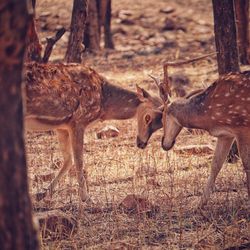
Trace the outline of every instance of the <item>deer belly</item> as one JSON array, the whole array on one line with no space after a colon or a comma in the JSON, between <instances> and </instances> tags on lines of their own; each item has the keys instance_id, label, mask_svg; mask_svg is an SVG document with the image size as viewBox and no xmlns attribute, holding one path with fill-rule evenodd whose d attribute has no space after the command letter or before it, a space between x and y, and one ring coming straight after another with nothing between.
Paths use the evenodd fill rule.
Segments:
<instances>
[{"instance_id":1,"label":"deer belly","mask_svg":"<svg viewBox=\"0 0 250 250\"><path fill-rule=\"evenodd\" d=\"M211 135L215 137L219 137L224 136L234 137L236 136L230 128L224 127L215 127L215 128L208 130L210 134Z\"/></svg>"},{"instance_id":2,"label":"deer belly","mask_svg":"<svg viewBox=\"0 0 250 250\"><path fill-rule=\"evenodd\" d=\"M51 131L51 130L67 128L67 124L64 122L57 120L46 120L45 118L41 118L32 116L29 116L25 117L25 129L31 131Z\"/></svg>"}]
</instances>

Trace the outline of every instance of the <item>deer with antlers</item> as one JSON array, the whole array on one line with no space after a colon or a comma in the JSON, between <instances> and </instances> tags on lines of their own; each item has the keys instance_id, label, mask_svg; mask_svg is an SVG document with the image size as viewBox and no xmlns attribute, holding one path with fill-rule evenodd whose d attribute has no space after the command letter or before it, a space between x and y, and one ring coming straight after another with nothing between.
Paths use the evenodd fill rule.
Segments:
<instances>
[{"instance_id":1,"label":"deer with antlers","mask_svg":"<svg viewBox=\"0 0 250 250\"><path fill-rule=\"evenodd\" d=\"M49 193L53 194L55 187L59 180L69 169L74 164L76 169L79 188L79 196L83 202L89 199L83 165L83 142L85 129L94 122L100 120L104 120L115 119L119 120L132 118L136 115L138 108L145 105L139 99L136 92L131 91L109 83L105 78L101 76L93 69L79 64L48 64L28 63L25 67L24 75L26 108L25 120L26 130L43 131L53 130L57 132L60 147L64 161L63 165L58 174L45 191L37 194L37 199L39 200L45 197ZM159 98L151 98L151 100L156 106L159 105Z\"/></svg>"},{"instance_id":2,"label":"deer with antlers","mask_svg":"<svg viewBox=\"0 0 250 250\"><path fill-rule=\"evenodd\" d=\"M164 130L164 134L162 140L162 148L167 151L174 146L176 138L183 127L202 129L207 131L212 135L218 138L216 147L212 163L210 175L206 185L199 205L201 207L207 203L215 183L216 177L220 171L233 142L236 139L247 178L247 187L249 199L250 199L250 122L250 72L236 72L222 76L206 89L200 93L194 95L189 98L182 98L173 102L170 101L168 89L169 88L167 79L160 88L162 98L164 105L162 120ZM164 65L166 72L168 65Z\"/></svg>"},{"instance_id":3,"label":"deer with antlers","mask_svg":"<svg viewBox=\"0 0 250 250\"><path fill-rule=\"evenodd\" d=\"M136 143L138 148L144 149L147 145L149 140L153 133L162 128L163 127L162 118L163 111L164 107L163 103L161 101L161 105L155 106L156 103L151 101L152 96L147 92L143 89L137 86L137 94L142 103L138 109L137 116L137 134ZM199 89L192 91L184 97L188 99L194 95L203 91L203 89Z\"/></svg>"},{"instance_id":4,"label":"deer with antlers","mask_svg":"<svg viewBox=\"0 0 250 250\"><path fill-rule=\"evenodd\" d=\"M161 94L166 92L169 93L171 92L171 88L170 84L164 84L164 82L170 82L166 70L164 70L164 79L162 83L156 76L149 75L154 81L159 89L159 93L161 98L161 102L156 103L150 94L141 87L137 86L137 94L139 98L143 105L140 106L137 113L137 136L136 143L139 148L144 149L147 145L148 141L153 133L159 129L163 127L162 120L162 114L164 106L164 102L162 100L165 97ZM216 53L212 53L206 55L194 58L177 62L169 62L165 63L165 69L167 65L168 66L178 66L189 63L198 61L199 60L204 59L215 54ZM204 89L199 89L191 92L184 97L187 99L196 94L202 91Z\"/></svg>"}]
</instances>

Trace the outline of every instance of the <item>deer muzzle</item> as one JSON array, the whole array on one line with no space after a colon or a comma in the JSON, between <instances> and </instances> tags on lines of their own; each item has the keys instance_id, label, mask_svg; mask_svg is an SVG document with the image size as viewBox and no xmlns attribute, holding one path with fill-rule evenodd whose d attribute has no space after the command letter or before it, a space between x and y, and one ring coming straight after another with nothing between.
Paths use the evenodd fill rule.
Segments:
<instances>
[{"instance_id":1,"label":"deer muzzle","mask_svg":"<svg viewBox=\"0 0 250 250\"><path fill-rule=\"evenodd\" d=\"M147 146L147 142L143 142L137 135L137 138L136 143L138 148L143 149Z\"/></svg>"},{"instance_id":2,"label":"deer muzzle","mask_svg":"<svg viewBox=\"0 0 250 250\"><path fill-rule=\"evenodd\" d=\"M168 142L165 140L165 137L162 137L162 148L166 151L170 150L174 145L175 144L175 140Z\"/></svg>"}]
</instances>

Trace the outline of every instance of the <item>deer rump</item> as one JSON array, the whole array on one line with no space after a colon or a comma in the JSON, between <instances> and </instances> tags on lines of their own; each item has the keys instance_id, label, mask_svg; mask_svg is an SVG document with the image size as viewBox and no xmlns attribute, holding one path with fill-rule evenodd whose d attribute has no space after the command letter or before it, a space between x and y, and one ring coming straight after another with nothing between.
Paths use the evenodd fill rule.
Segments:
<instances>
[{"instance_id":1,"label":"deer rump","mask_svg":"<svg viewBox=\"0 0 250 250\"><path fill-rule=\"evenodd\" d=\"M29 63L25 65L24 77L26 100L26 117L34 116L37 120L55 123L65 122L74 116L85 117L89 114L92 114L87 121L95 120L96 116L99 114L101 102L101 98L100 94L102 86L104 80L93 70L91 68L80 65L72 64L47 64Z\"/></svg>"}]
</instances>

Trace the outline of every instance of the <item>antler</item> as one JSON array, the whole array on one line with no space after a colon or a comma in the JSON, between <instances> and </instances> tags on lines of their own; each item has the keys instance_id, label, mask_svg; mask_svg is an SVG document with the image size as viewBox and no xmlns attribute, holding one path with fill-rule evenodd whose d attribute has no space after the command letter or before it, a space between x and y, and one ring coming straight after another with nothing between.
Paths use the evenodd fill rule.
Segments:
<instances>
[{"instance_id":1,"label":"antler","mask_svg":"<svg viewBox=\"0 0 250 250\"><path fill-rule=\"evenodd\" d=\"M159 78L156 77L150 74L148 74L149 77L153 79L157 86L158 88L160 84L161 83Z\"/></svg>"},{"instance_id":2,"label":"antler","mask_svg":"<svg viewBox=\"0 0 250 250\"><path fill-rule=\"evenodd\" d=\"M193 62L203 59L207 57L212 56L218 53L216 52L212 52L214 53L210 53L206 55L200 56L192 59L182 60L184 61L172 62L166 62L165 61L164 66L178 66L184 64Z\"/></svg>"},{"instance_id":3,"label":"antler","mask_svg":"<svg viewBox=\"0 0 250 250\"><path fill-rule=\"evenodd\" d=\"M194 62L205 58L214 55L218 53L216 52L215 52L202 56L191 59L181 61L177 62L165 62L163 66L164 78L163 82L160 87L160 95L161 97L164 102L170 101L171 92L169 84L168 70L168 66L177 66L188 63Z\"/></svg>"},{"instance_id":4,"label":"antler","mask_svg":"<svg viewBox=\"0 0 250 250\"><path fill-rule=\"evenodd\" d=\"M170 80L168 76L168 66L177 66L188 63L194 62L205 58L214 55L218 53L216 52L214 52L212 53L194 58L176 62L165 62L163 65L163 69L164 75L163 82L160 81L160 79L150 74L148 74L149 77L153 79L159 89L159 92L160 96L164 103L168 102L170 101L171 93L170 84Z\"/></svg>"},{"instance_id":5,"label":"antler","mask_svg":"<svg viewBox=\"0 0 250 250\"><path fill-rule=\"evenodd\" d=\"M166 85L166 81L165 78L169 78L167 76L166 77L164 72L164 82L161 82L159 78L154 76L150 74L148 74L149 77L153 79L157 86L159 90L159 94L161 98L163 101L163 102L167 101L168 98L169 100L168 95L168 94L165 97L165 93L168 93L170 94L170 89L166 89L164 88L168 85Z\"/></svg>"}]
</instances>

